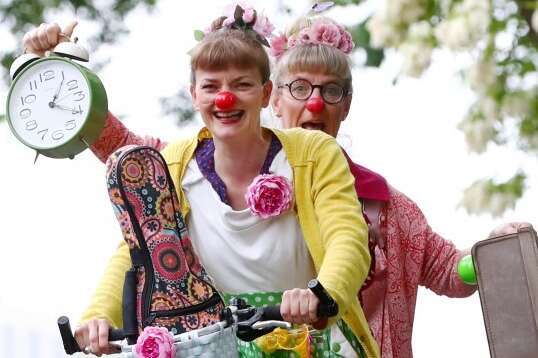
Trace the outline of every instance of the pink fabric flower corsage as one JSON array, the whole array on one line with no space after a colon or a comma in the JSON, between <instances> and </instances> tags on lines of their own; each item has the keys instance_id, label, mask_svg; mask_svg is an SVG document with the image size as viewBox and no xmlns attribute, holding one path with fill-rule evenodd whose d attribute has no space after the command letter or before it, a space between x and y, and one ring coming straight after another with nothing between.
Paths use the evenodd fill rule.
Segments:
<instances>
[{"instance_id":1,"label":"pink fabric flower corsage","mask_svg":"<svg viewBox=\"0 0 538 358\"><path fill-rule=\"evenodd\" d=\"M167 329L162 327L158 327L146 326L142 333L138 338L135 347L135 351L138 358L174 358L175 352L173 337Z\"/></svg>"},{"instance_id":2,"label":"pink fabric flower corsage","mask_svg":"<svg viewBox=\"0 0 538 358\"><path fill-rule=\"evenodd\" d=\"M286 211L291 207L293 197L291 185L285 177L271 174L261 174L254 178L253 182L249 186L245 198L253 214L264 219L274 216L277 216Z\"/></svg>"}]
</instances>

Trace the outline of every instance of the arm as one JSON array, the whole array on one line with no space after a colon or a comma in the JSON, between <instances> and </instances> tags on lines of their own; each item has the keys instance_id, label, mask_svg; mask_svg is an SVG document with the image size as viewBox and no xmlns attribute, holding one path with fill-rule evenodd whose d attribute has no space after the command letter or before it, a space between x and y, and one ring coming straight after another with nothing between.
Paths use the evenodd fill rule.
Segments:
<instances>
[{"instance_id":1,"label":"arm","mask_svg":"<svg viewBox=\"0 0 538 358\"><path fill-rule=\"evenodd\" d=\"M388 216L404 218L407 225L407 230L401 229L398 234L398 239L408 257L412 256L416 257L411 261L417 261L418 284L426 287L438 294L453 297L466 297L470 295L476 290L475 286L465 284L460 278L457 272L457 264L466 252L458 250L453 243L445 239L431 229L423 213L415 203L404 195L392 189ZM391 210L396 210L400 213L390 213ZM415 271L408 268L408 273Z\"/></svg>"},{"instance_id":2,"label":"arm","mask_svg":"<svg viewBox=\"0 0 538 358\"><path fill-rule=\"evenodd\" d=\"M101 279L88 307L84 312L81 319L81 323L95 318L106 319L113 327L122 327L122 313L121 309L122 305L123 285L125 273L131 266L131 260L128 247L123 241L115 253L110 260Z\"/></svg>"},{"instance_id":3,"label":"arm","mask_svg":"<svg viewBox=\"0 0 538 358\"><path fill-rule=\"evenodd\" d=\"M116 347L109 345L108 338L109 330L111 326L118 327L122 327L122 298L124 277L125 273L131 266L131 262L128 247L125 243L122 243L115 254L111 259L99 284L93 296L89 306L83 314L81 322L75 332L75 337L80 348L89 348L91 352L98 355L103 354L117 353Z\"/></svg>"},{"instance_id":4,"label":"arm","mask_svg":"<svg viewBox=\"0 0 538 358\"><path fill-rule=\"evenodd\" d=\"M334 140L325 140L317 152L320 153L316 161L314 170L312 191L316 215L318 222L325 254L318 274L318 278L336 301L340 308L340 314L345 313L350 304L355 300L360 287L367 276L370 264L370 257L368 247L367 228L356 193L354 185L354 179L350 172L344 156Z\"/></svg>"},{"instance_id":5,"label":"arm","mask_svg":"<svg viewBox=\"0 0 538 358\"><path fill-rule=\"evenodd\" d=\"M97 141L90 146L90 148L95 155L104 163L110 155L118 149L126 145L141 145L152 147L160 151L168 144L157 138L153 138L148 136L144 137L139 136L128 130L115 116L108 112L107 117L103 131Z\"/></svg>"}]
</instances>

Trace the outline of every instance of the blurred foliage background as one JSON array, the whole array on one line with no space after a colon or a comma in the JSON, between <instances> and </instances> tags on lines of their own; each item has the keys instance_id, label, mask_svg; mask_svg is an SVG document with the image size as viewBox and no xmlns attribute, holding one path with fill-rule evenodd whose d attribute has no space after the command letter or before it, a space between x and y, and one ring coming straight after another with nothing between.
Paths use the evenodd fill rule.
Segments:
<instances>
[{"instance_id":1,"label":"blurred foliage background","mask_svg":"<svg viewBox=\"0 0 538 358\"><path fill-rule=\"evenodd\" d=\"M476 93L476 99L459 125L464 134L469 150L476 153L485 153L490 143L510 147L515 147L531 156L538 157L538 0L376 0L376 6L367 19L349 26L357 49L364 56L354 56L365 60L355 65L380 67L387 56L401 56L403 60L399 76L419 77L430 67L433 52L440 49L450 50L456 56L466 56L468 65L461 69L462 80ZM54 19L53 15L60 11L72 12L79 18L91 21L97 27L87 44L91 53L103 44L113 44L129 32L122 20L137 7L143 7L151 13L158 0L67 1L63 0L0 0L0 15L2 26L13 38L13 46L1 46L0 53L4 83L7 89L9 66L22 49L18 46L24 33L32 27ZM475 180L464 192L462 204L471 214L487 212L499 217L507 208L514 208L516 201L523 196L527 185L525 168L519 168L508 180L500 181L495 178L483 178ZM161 99L163 114L173 117L180 124L190 121L194 116L189 94L180 90L175 96ZM333 2L338 6L362 6L374 0L341 0ZM290 12L284 1L279 0L281 11ZM107 63L103 62L91 66L97 70ZM5 116L0 112L0 122Z\"/></svg>"}]
</instances>

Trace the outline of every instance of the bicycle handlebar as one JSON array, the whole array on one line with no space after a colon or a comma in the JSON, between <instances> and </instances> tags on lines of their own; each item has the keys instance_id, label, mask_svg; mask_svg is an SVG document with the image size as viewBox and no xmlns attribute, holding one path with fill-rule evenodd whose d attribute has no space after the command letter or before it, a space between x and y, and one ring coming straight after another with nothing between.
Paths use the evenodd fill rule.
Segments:
<instances>
[{"instance_id":1,"label":"bicycle handlebar","mask_svg":"<svg viewBox=\"0 0 538 358\"><path fill-rule=\"evenodd\" d=\"M64 347L65 352L70 355L77 352L81 352L82 350L76 341L73 334L68 317L64 316L60 316L57 321L61 336ZM109 341L119 341L125 338L124 330L111 328L109 332Z\"/></svg>"},{"instance_id":2,"label":"bicycle handlebar","mask_svg":"<svg viewBox=\"0 0 538 358\"><path fill-rule=\"evenodd\" d=\"M276 321L285 322L280 312L280 305L270 306L255 308L246 304L244 300L236 298L231 301L229 306L222 313L223 320L227 321L229 325L237 323L237 337L244 341L251 341L272 331L275 328L271 326L263 326L263 328L256 328L255 324L259 322L270 321ZM313 279L308 284L308 288L319 298L318 313L319 321L313 324L313 328L320 329L325 328L328 317L336 316L338 312L338 305L329 295L317 279ZM65 315L58 318L58 324L64 347L66 353L70 355L82 351L75 339L70 325L69 320ZM119 341L126 338L125 332L121 329L116 329L110 328L108 341Z\"/></svg>"}]
</instances>

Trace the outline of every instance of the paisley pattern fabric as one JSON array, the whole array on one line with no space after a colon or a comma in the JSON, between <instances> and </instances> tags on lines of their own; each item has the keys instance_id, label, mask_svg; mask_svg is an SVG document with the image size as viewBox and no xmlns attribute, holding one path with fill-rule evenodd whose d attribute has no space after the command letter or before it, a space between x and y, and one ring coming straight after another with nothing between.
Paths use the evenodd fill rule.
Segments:
<instances>
[{"instance_id":1,"label":"paisley pattern fabric","mask_svg":"<svg viewBox=\"0 0 538 358\"><path fill-rule=\"evenodd\" d=\"M382 249L375 245L373 256L375 264L370 285L360 290L361 303L371 330L380 347L383 358L412 358L412 333L418 287L422 285L438 294L453 297L465 297L471 295L477 287L464 284L459 277L455 268L462 255L452 242L446 240L432 230L420 208L409 198L390 186L390 199L381 213L380 226L386 246Z\"/></svg>"},{"instance_id":2,"label":"paisley pattern fabric","mask_svg":"<svg viewBox=\"0 0 538 358\"><path fill-rule=\"evenodd\" d=\"M179 202L165 162L158 151L148 147L127 146L113 153L107 163L107 183L111 201L125 240L129 246L134 267L137 271L136 302L139 330L148 325L166 326L173 334L181 333L204 327L220 321L220 313L224 306L222 300L199 261L193 250L184 220L179 210Z\"/></svg>"}]
</instances>

